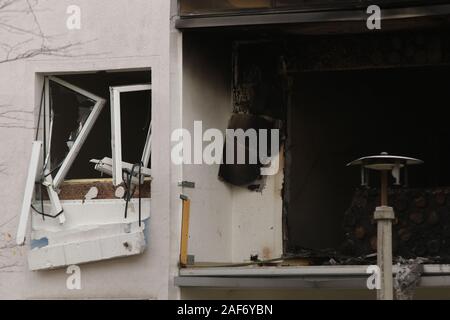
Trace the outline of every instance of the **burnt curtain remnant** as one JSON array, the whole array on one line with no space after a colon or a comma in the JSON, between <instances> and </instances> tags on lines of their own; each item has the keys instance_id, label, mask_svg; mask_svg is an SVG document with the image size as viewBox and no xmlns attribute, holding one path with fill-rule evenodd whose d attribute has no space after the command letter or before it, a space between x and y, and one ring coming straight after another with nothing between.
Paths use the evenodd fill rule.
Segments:
<instances>
[{"instance_id":1,"label":"burnt curtain remnant","mask_svg":"<svg viewBox=\"0 0 450 320\"><path fill-rule=\"evenodd\" d=\"M227 138L225 144L223 154L223 163L220 167L219 173L219 177L228 183L239 186L245 186L251 184L260 178L262 165L259 155L262 142L266 144L266 150L264 156L275 156L271 154L271 137L270 130L275 129L279 130L279 126L278 122L266 117L259 116L248 114L233 114L230 120L228 128L236 131L241 130L246 133L246 137L244 141L240 141L236 135ZM267 137L266 141L260 140L259 130L267 130ZM233 157L229 156L233 163L227 163L227 151L233 151ZM245 164L238 163L239 158L239 154L245 155ZM254 156L256 160L253 164L249 162ZM252 138L249 129L255 133L254 138Z\"/></svg>"}]
</instances>

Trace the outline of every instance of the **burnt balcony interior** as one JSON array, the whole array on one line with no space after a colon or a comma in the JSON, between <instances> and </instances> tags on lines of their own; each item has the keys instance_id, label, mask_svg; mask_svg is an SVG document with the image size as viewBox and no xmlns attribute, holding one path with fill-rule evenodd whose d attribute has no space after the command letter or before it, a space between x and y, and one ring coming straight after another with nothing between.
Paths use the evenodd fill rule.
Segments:
<instances>
[{"instance_id":1,"label":"burnt balcony interior","mask_svg":"<svg viewBox=\"0 0 450 320\"><path fill-rule=\"evenodd\" d=\"M287 151L290 155L286 176L289 181L285 199L287 215L288 251L296 252L300 248L321 250L331 248L347 255L365 255L376 252L376 226L371 223L372 214L379 201L379 173L371 172L369 188L360 187L360 170L346 167L347 162L362 156L378 154L383 151L391 154L406 155L424 160L424 165L408 168L408 185L391 188L390 203L397 212L398 222L394 227L394 240L402 255L407 257L441 255L450 254L450 243L447 234L450 212L445 200L450 182L450 129L446 115L446 105L450 95L446 81L450 74L450 67L428 67L424 68L394 68L371 70L314 72L295 75L289 117L288 142Z\"/></svg>"},{"instance_id":2,"label":"burnt balcony interior","mask_svg":"<svg viewBox=\"0 0 450 320\"><path fill-rule=\"evenodd\" d=\"M235 47L234 84L234 112L264 115L285 121L284 157L283 220L284 254L290 256L316 257L315 263L329 263L331 258L338 263L359 263L347 257L370 257L376 250L376 226L372 222L373 211L379 203L379 178L376 173L370 173L370 188L360 187L360 170L346 167L347 163L359 157L387 152L391 154L409 156L424 160L424 165L410 168L408 172L408 185L390 188L391 204L397 212L398 220L394 227L394 255L409 258L423 256L442 262L450 260L450 208L447 204L450 182L450 129L446 110L450 95L446 79L450 76L448 30L418 30L410 33L400 32L381 33L375 35L307 36L291 37L287 40L240 41Z\"/></svg>"}]
</instances>

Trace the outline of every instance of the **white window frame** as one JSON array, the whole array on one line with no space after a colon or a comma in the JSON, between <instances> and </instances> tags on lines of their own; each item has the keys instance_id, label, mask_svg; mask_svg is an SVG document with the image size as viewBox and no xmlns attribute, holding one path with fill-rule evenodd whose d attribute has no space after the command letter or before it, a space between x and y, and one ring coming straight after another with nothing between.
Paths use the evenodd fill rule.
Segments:
<instances>
[{"instance_id":1,"label":"white window frame","mask_svg":"<svg viewBox=\"0 0 450 320\"><path fill-rule=\"evenodd\" d=\"M50 96L49 77L44 77L44 86L45 102L44 107L46 116L43 120L45 123L47 129L48 127L48 137L44 143L48 151L46 155L44 160L43 167L46 168L47 164L50 160L50 153L52 136L53 128L53 113L50 106ZM53 186L53 178L49 175L49 171L47 168L44 172L45 177L43 184L46 188L49 196L49 200L51 204L53 213L58 214L63 210L59 197ZM62 225L65 221L65 217L64 214L59 214L59 220Z\"/></svg>"},{"instance_id":2,"label":"white window frame","mask_svg":"<svg viewBox=\"0 0 450 320\"><path fill-rule=\"evenodd\" d=\"M136 84L138 85L115 86L110 88L111 122L111 131L112 163L112 172L113 184L116 186L122 184L122 174L123 170L121 140L122 142L121 133L121 103L120 101L121 93L129 92L148 91L152 92L152 88L151 84ZM144 168L148 168L151 154L151 141L152 123L150 122L149 128L141 160Z\"/></svg>"},{"instance_id":3,"label":"white window frame","mask_svg":"<svg viewBox=\"0 0 450 320\"><path fill-rule=\"evenodd\" d=\"M42 184L47 190L53 213L57 215L60 223L64 225L65 217L62 213L63 209L57 190L64 180L74 161L91 130L106 102L106 100L56 77L49 76L44 78L45 86L45 102L43 106L45 110L45 117L43 121L49 130L45 141L33 141L32 152L25 188L16 240L17 245L22 245L25 243L26 231L32 203L34 192L35 183L41 179L44 175L44 180ZM55 178L53 178L47 165L50 161L51 141L53 130L53 115L50 104L50 81L54 82L94 101L95 104L68 154L61 165ZM44 143L46 147L46 153L42 162L40 158ZM39 168L45 168L39 177Z\"/></svg>"},{"instance_id":4,"label":"white window frame","mask_svg":"<svg viewBox=\"0 0 450 320\"><path fill-rule=\"evenodd\" d=\"M73 164L81 148L85 142L106 103L106 100L96 95L59 78L52 76L46 76L44 79L45 85L44 98L45 117L43 120L48 130L48 135L45 141L34 141L32 151L28 172L20 218L16 239L17 245L22 245L25 243L26 231L32 203L36 181L39 181L42 176L38 176L40 167L46 169L42 173L44 176L43 186L46 187L53 212L57 214L63 210L57 191L64 181L66 176ZM63 161L55 177L51 175L50 170L46 165L50 162L51 152L51 140L53 133L53 114L50 101L50 82L54 82L95 102L91 112L82 127L81 130L69 152ZM152 91L152 84L139 84L133 85L110 87L111 95L111 119L112 141L112 151L113 155L109 165L114 184L118 185L122 183L122 169L130 170L130 165L122 162L121 135L121 117L120 94L125 92ZM143 164L142 175L147 176L151 176L151 171L148 167L151 154L151 141L152 123L150 123L145 143L141 160ZM46 147L46 155L41 163L41 156L44 143ZM65 218L63 214L58 215L61 225L65 222ZM103 162L108 163L107 159L104 160ZM140 183L140 178L137 183Z\"/></svg>"},{"instance_id":5,"label":"white window frame","mask_svg":"<svg viewBox=\"0 0 450 320\"><path fill-rule=\"evenodd\" d=\"M49 82L52 81L68 89L86 97L94 101L95 104L89 116L83 126L74 143L53 180L53 189L59 189L77 156L80 150L87 138L91 130L102 110L106 102L106 100L98 96L54 76L50 76L46 79L47 83L46 88L49 88ZM50 113L49 95L47 92L48 97L46 100L47 109ZM46 145L50 146L50 141L48 140ZM50 154L50 149L47 150Z\"/></svg>"},{"instance_id":6,"label":"white window frame","mask_svg":"<svg viewBox=\"0 0 450 320\"><path fill-rule=\"evenodd\" d=\"M30 159L26 182L20 217L19 223L16 236L16 241L17 245L23 245L25 241L28 221L29 219L32 201L34 192L35 182L39 180L38 174L39 172L40 157L42 152L42 141L34 141L32 145L31 159Z\"/></svg>"}]
</instances>

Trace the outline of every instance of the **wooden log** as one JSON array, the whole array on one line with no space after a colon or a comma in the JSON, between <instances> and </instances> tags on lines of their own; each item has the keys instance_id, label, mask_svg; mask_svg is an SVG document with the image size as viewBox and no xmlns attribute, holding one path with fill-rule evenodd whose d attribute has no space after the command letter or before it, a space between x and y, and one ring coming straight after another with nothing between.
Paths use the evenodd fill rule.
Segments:
<instances>
[{"instance_id":1,"label":"wooden log","mask_svg":"<svg viewBox=\"0 0 450 320\"><path fill-rule=\"evenodd\" d=\"M366 233L366 231L364 227L363 226L359 226L355 228L355 237L360 240L361 240L365 237Z\"/></svg>"},{"instance_id":2,"label":"wooden log","mask_svg":"<svg viewBox=\"0 0 450 320\"><path fill-rule=\"evenodd\" d=\"M427 201L425 197L423 196L421 196L415 199L414 200L415 206L418 208L425 208L427 205Z\"/></svg>"},{"instance_id":3,"label":"wooden log","mask_svg":"<svg viewBox=\"0 0 450 320\"><path fill-rule=\"evenodd\" d=\"M412 213L409 216L410 220L416 224L421 224L424 220L423 214L420 212L417 211Z\"/></svg>"},{"instance_id":4,"label":"wooden log","mask_svg":"<svg viewBox=\"0 0 450 320\"><path fill-rule=\"evenodd\" d=\"M430 211L428 214L427 220L427 224L432 226L435 225L439 222L439 216L436 211Z\"/></svg>"},{"instance_id":5,"label":"wooden log","mask_svg":"<svg viewBox=\"0 0 450 320\"><path fill-rule=\"evenodd\" d=\"M445 263L450 263L450 205L447 205L447 195L450 191L450 187L420 189L390 188L388 203L393 204L398 222L393 227L393 240L394 256L401 256L405 258L414 258L418 256L431 257ZM369 189L359 188L355 193L351 204L345 214L344 223L345 240L342 246L346 251L356 255L367 255L376 251L377 236L376 231L376 226L372 224L374 210L380 200L379 190L375 188Z\"/></svg>"},{"instance_id":6,"label":"wooden log","mask_svg":"<svg viewBox=\"0 0 450 320\"><path fill-rule=\"evenodd\" d=\"M446 201L446 194L442 191L440 191L435 194L435 200L437 204L441 206L445 205Z\"/></svg>"}]
</instances>

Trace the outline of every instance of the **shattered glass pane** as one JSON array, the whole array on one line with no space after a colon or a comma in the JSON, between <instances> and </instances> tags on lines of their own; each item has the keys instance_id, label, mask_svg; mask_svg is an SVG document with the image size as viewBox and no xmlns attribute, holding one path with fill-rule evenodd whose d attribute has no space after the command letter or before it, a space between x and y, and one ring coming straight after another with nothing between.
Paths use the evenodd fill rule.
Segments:
<instances>
[{"instance_id":1,"label":"shattered glass pane","mask_svg":"<svg viewBox=\"0 0 450 320\"><path fill-rule=\"evenodd\" d=\"M80 133L86 121L92 112L95 102L82 95L60 85L54 82L50 81L50 88L51 130L48 131L51 132L50 163L49 169L52 175L56 175L60 166L66 157Z\"/></svg>"},{"instance_id":2,"label":"shattered glass pane","mask_svg":"<svg viewBox=\"0 0 450 320\"><path fill-rule=\"evenodd\" d=\"M136 92L127 92L121 94L121 125L122 147L122 160L132 164L138 164L141 160L143 151L146 141L150 123L151 121L151 95L150 91L138 91ZM129 141L133 141L133 143L126 143Z\"/></svg>"},{"instance_id":3,"label":"shattered glass pane","mask_svg":"<svg viewBox=\"0 0 450 320\"><path fill-rule=\"evenodd\" d=\"M43 200L47 200L45 187L43 186L41 182L36 182L35 185L35 190L34 197L32 201L32 205L33 211L45 212L44 211L44 205Z\"/></svg>"}]
</instances>

